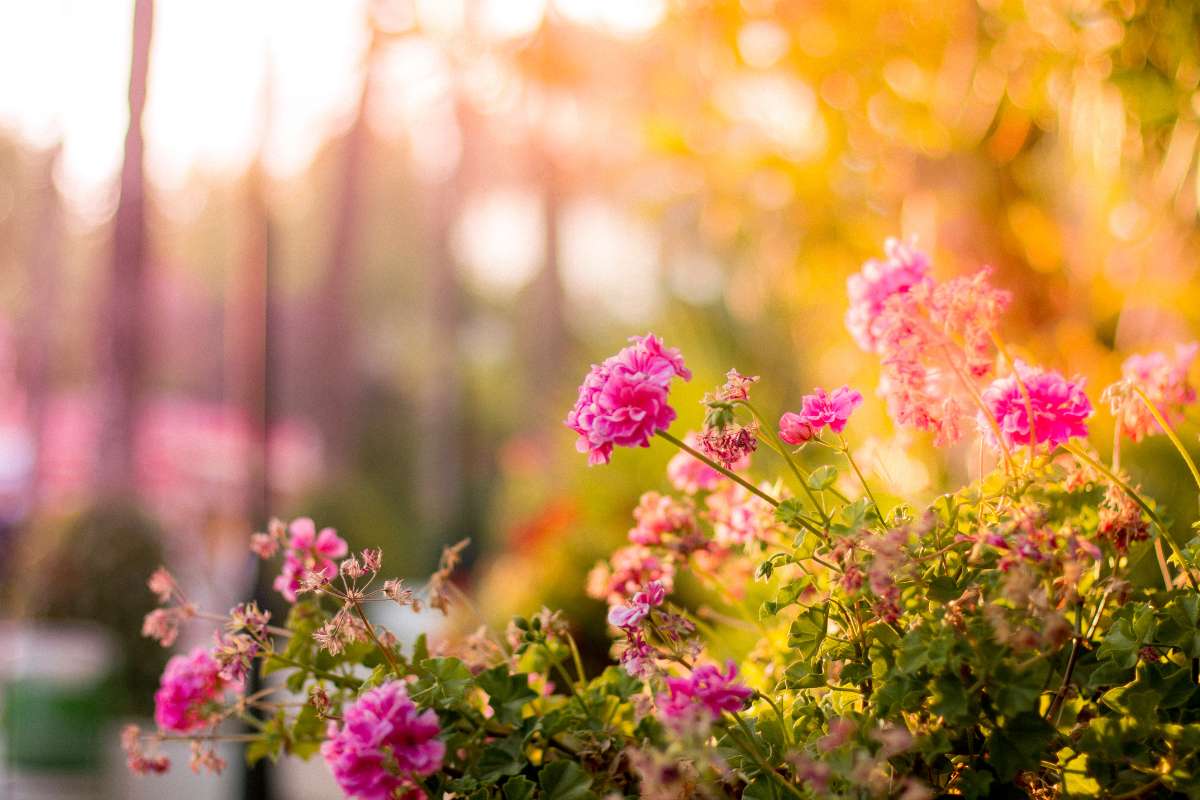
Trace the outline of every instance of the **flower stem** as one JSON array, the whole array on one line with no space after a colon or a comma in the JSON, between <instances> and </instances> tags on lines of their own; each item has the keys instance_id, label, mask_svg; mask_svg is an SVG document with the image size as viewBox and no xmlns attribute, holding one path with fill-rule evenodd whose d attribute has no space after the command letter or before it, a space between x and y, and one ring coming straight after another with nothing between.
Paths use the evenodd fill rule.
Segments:
<instances>
[{"instance_id":1,"label":"flower stem","mask_svg":"<svg viewBox=\"0 0 1200 800\"><path fill-rule=\"evenodd\" d=\"M767 434L770 442L774 442L776 450L784 459L803 490L807 495L815 508L822 518L822 524L827 527L830 521L823 502L819 502L814 492L807 484L807 476L803 474L782 441L778 438L774 430L751 404L747 400L740 403L745 406L758 421L762 430Z\"/></svg>"},{"instance_id":2,"label":"flower stem","mask_svg":"<svg viewBox=\"0 0 1200 800\"><path fill-rule=\"evenodd\" d=\"M778 507L780 502L745 479L685 443L665 430L656 430L656 434L670 442L680 449L686 452L720 473L739 484L774 507Z\"/></svg>"},{"instance_id":3,"label":"flower stem","mask_svg":"<svg viewBox=\"0 0 1200 800\"><path fill-rule=\"evenodd\" d=\"M384 658L387 662L392 673L398 678L404 678L404 673L400 668L391 649L385 646L378 637L373 626L367 617L359 602L351 600L351 604L364 625L369 636L380 651Z\"/></svg>"},{"instance_id":4,"label":"flower stem","mask_svg":"<svg viewBox=\"0 0 1200 800\"><path fill-rule=\"evenodd\" d=\"M839 434L840 442L841 446L840 450L855 473L864 489L867 496L871 502L881 523L883 523L885 519L880 506L870 487L856 461L853 457L844 436Z\"/></svg>"},{"instance_id":5,"label":"flower stem","mask_svg":"<svg viewBox=\"0 0 1200 800\"><path fill-rule=\"evenodd\" d=\"M1093 458L1084 451L1071 443L1063 443L1061 447L1077 458L1105 475L1139 505L1155 524L1159 531L1166 540L1179 560L1185 575L1194 590L1200 592L1200 588L1191 570L1183 558L1181 550L1161 518L1135 490L1126 482L1096 459Z\"/></svg>"},{"instance_id":6,"label":"flower stem","mask_svg":"<svg viewBox=\"0 0 1200 800\"><path fill-rule=\"evenodd\" d=\"M1173 429L1142 389L1136 386L1131 386L1133 390L1147 407L1186 463L1199 490L1200 488L1200 473L1195 462Z\"/></svg>"}]
</instances>

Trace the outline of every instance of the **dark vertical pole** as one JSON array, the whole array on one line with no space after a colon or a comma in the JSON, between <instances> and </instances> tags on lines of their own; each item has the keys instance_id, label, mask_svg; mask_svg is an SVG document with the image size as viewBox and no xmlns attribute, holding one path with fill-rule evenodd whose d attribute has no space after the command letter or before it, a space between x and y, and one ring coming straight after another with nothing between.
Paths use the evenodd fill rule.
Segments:
<instances>
[{"instance_id":1,"label":"dark vertical pole","mask_svg":"<svg viewBox=\"0 0 1200 800\"><path fill-rule=\"evenodd\" d=\"M119 201L115 216L112 258L107 297L100 323L101 428L96 467L96 482L101 491L111 494L129 494L134 490L135 453L140 391L144 375L146 320L146 242L144 152L142 121L146 100L154 5L153 0L135 0L133 23L131 67L128 92L129 120L125 139Z\"/></svg>"}]
</instances>

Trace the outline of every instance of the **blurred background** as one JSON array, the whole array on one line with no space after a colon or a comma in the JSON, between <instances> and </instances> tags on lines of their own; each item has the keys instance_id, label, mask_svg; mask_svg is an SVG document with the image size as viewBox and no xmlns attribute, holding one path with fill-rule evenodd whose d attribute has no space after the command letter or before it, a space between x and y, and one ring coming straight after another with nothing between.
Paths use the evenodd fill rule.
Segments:
<instances>
[{"instance_id":1,"label":"blurred background","mask_svg":"<svg viewBox=\"0 0 1200 800\"><path fill-rule=\"evenodd\" d=\"M844 332L845 279L891 235L917 236L943 277L990 265L1016 298L1003 328L1016 353L1088 379L1094 401L1130 352L1197 337L1200 309L1197 146L1200 134L1200 14L1196 3L1161 0L1030 0L838 2L772 0L156 0L0 0L0 673L5 683L3 797L333 797L321 771L231 769L220 781L176 771L167 784L124 777L111 728L118 720L145 718L166 653L137 633L152 600L144 577L166 562L200 605L218 611L269 585L245 547L269 516L313 515L358 546L383 546L388 573L417 577L429 571L443 543L472 538L464 580L494 623L544 604L565 608L597 660L606 652L602 605L583 597L585 572L623 538L639 493L664 487L665 450L617 452L612 467L589 470L562 423L586 367L649 329L683 351L697 378L675 389L679 433L700 425L699 399L730 367L761 376L760 406L781 412L814 385L859 385L870 400L877 372ZM968 449L937 453L922 439L898 437L877 402L866 403L852 433L882 491L920 502L968 477ZM1166 443L1151 440L1124 455L1126 466L1188 526L1196 510ZM1092 438L1106 451L1112 424L1100 414ZM755 468L765 478L776 467L764 453Z\"/></svg>"}]
</instances>

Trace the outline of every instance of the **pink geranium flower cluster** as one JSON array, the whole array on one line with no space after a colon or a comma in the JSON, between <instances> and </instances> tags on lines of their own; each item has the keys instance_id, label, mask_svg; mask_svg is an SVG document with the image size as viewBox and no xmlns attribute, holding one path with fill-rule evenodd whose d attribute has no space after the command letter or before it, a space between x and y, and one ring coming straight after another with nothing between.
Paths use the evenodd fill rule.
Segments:
<instances>
[{"instance_id":1,"label":"pink geranium flower cluster","mask_svg":"<svg viewBox=\"0 0 1200 800\"><path fill-rule=\"evenodd\" d=\"M989 285L990 271L984 268L974 275L938 283L928 276L929 259L910 246L891 240L886 245L887 261L868 261L861 272L847 281L851 304L846 323L862 348L880 356L883 370L878 393L886 399L890 415L901 426L932 432L940 447L958 441L965 429L975 382L989 375L994 361L992 337L1012 295Z\"/></svg>"},{"instance_id":2,"label":"pink geranium flower cluster","mask_svg":"<svg viewBox=\"0 0 1200 800\"><path fill-rule=\"evenodd\" d=\"M816 388L813 393L802 397L801 413L787 412L780 419L780 437L785 443L797 446L804 444L818 434L825 427L836 433L842 433L852 412L864 400L860 392L843 386L829 394L823 388Z\"/></svg>"},{"instance_id":3,"label":"pink geranium flower cluster","mask_svg":"<svg viewBox=\"0 0 1200 800\"><path fill-rule=\"evenodd\" d=\"M668 592L672 590L676 566L669 560L660 557L644 545L631 545L619 549L612 554L608 563L600 562L589 573L587 581L587 592L589 596L606 601L611 605L626 601L639 591L641 587L653 581L659 581Z\"/></svg>"},{"instance_id":4,"label":"pink geranium flower cluster","mask_svg":"<svg viewBox=\"0 0 1200 800\"><path fill-rule=\"evenodd\" d=\"M647 446L655 431L667 429L677 414L668 403L670 383L677 376L690 381L691 375L677 349L663 347L661 340L652 334L631 339L632 344L598 365L594 365L581 386L576 404L564 423L578 434L577 450L588 453L590 465L609 463L613 446Z\"/></svg>"},{"instance_id":5,"label":"pink geranium flower cluster","mask_svg":"<svg viewBox=\"0 0 1200 800\"><path fill-rule=\"evenodd\" d=\"M1160 426L1142 399L1133 391L1133 387L1139 388L1170 425L1182 419L1184 407L1196 401L1198 395L1187 379L1189 370L1200 349L1200 343L1178 344L1172 357L1162 352L1130 356L1122 366L1122 380L1108 387L1102 395L1102 400L1108 403L1120 426L1120 431L1136 442L1147 436L1162 432Z\"/></svg>"},{"instance_id":6,"label":"pink geranium flower cluster","mask_svg":"<svg viewBox=\"0 0 1200 800\"><path fill-rule=\"evenodd\" d=\"M429 775L440 769L445 755L445 744L437 737L440 732L439 718L432 709L421 712L409 697L403 683L394 681L365 692L344 710L342 726L330 722L327 740L321 745L321 752L339 785L346 794L364 800L388 800L400 794L422 796L412 777Z\"/></svg>"},{"instance_id":7,"label":"pink geranium flower cluster","mask_svg":"<svg viewBox=\"0 0 1200 800\"><path fill-rule=\"evenodd\" d=\"M628 605L617 605L610 608L608 616L608 622L615 627L626 629L636 628L649 615L652 608L663 605L666 594L666 589L660 581L651 581L644 590L636 593Z\"/></svg>"},{"instance_id":8,"label":"pink geranium flower cluster","mask_svg":"<svg viewBox=\"0 0 1200 800\"><path fill-rule=\"evenodd\" d=\"M160 681L160 687L155 694L155 720L162 730L180 733L192 733L214 723L220 716L218 705L227 691L241 691L241 685L221 678L219 665L209 652L202 648L197 648L187 655L176 655L169 660Z\"/></svg>"},{"instance_id":9,"label":"pink geranium flower cluster","mask_svg":"<svg viewBox=\"0 0 1200 800\"><path fill-rule=\"evenodd\" d=\"M629 530L628 539L635 544L653 546L662 545L670 539L694 539L698 534L695 510L690 499L685 501L655 492L646 492L641 497L638 505L634 510L635 527Z\"/></svg>"},{"instance_id":10,"label":"pink geranium flower cluster","mask_svg":"<svg viewBox=\"0 0 1200 800\"><path fill-rule=\"evenodd\" d=\"M346 556L348 552L348 545L333 528L325 527L318 533L312 519L304 517L292 521L288 528L287 548L281 574L276 577L273 586L290 602L295 602L301 587L301 580L310 573L315 573L330 581L339 574L336 560Z\"/></svg>"},{"instance_id":11,"label":"pink geranium flower cluster","mask_svg":"<svg viewBox=\"0 0 1200 800\"><path fill-rule=\"evenodd\" d=\"M982 394L983 403L998 426L1005 445L1009 447L1047 443L1052 449L1072 438L1087 436L1087 420L1092 414L1092 405L1083 390L1083 379L1069 381L1057 372L1038 369L1016 360L1014 374L995 380ZM993 448L999 447L989 421L980 411L978 422L981 433ZM1030 406L1033 414L1031 431Z\"/></svg>"},{"instance_id":12,"label":"pink geranium flower cluster","mask_svg":"<svg viewBox=\"0 0 1200 800\"><path fill-rule=\"evenodd\" d=\"M712 526L716 544L726 546L769 541L777 526L773 506L739 485L730 483L705 498L706 515Z\"/></svg>"},{"instance_id":13,"label":"pink geranium flower cluster","mask_svg":"<svg viewBox=\"0 0 1200 800\"><path fill-rule=\"evenodd\" d=\"M687 728L716 721L725 712L733 713L742 709L753 694L753 690L735 680L737 673L735 663L728 661L724 673L715 665L708 664L697 666L688 677L670 677L666 681L668 691L657 696L658 713L665 723L676 728Z\"/></svg>"}]
</instances>

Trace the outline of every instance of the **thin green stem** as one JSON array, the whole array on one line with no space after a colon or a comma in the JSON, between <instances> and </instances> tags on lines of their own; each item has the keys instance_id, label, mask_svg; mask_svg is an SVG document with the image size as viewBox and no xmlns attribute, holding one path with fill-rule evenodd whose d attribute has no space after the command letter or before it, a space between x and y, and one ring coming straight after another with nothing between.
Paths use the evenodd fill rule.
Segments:
<instances>
[{"instance_id":1,"label":"thin green stem","mask_svg":"<svg viewBox=\"0 0 1200 800\"><path fill-rule=\"evenodd\" d=\"M778 437L774 429L748 401L740 401L751 413L754 418L759 422L761 430L778 446L774 447L784 459L803 490L808 496L814 507L821 515L823 525L827 527L829 523L829 518L823 502L819 502L813 490L808 485L806 477L802 473L782 441Z\"/></svg>"},{"instance_id":2,"label":"thin green stem","mask_svg":"<svg viewBox=\"0 0 1200 800\"><path fill-rule=\"evenodd\" d=\"M657 430L656 434L670 442L680 449L694 457L733 481L739 484L774 507L778 507L780 502L748 481L674 436L665 430Z\"/></svg>"},{"instance_id":3,"label":"thin green stem","mask_svg":"<svg viewBox=\"0 0 1200 800\"><path fill-rule=\"evenodd\" d=\"M308 672L315 676L332 682L344 688L357 689L361 686L361 681L348 676L340 675L313 667L276 653L272 653L266 656L266 660L273 659L282 663Z\"/></svg>"},{"instance_id":4,"label":"thin green stem","mask_svg":"<svg viewBox=\"0 0 1200 800\"><path fill-rule=\"evenodd\" d=\"M1175 447L1187 465L1199 490L1200 488L1200 470L1178 436L1161 413L1154 405L1142 389L1136 386L1131 386L1133 390L1143 402Z\"/></svg>"},{"instance_id":5,"label":"thin green stem","mask_svg":"<svg viewBox=\"0 0 1200 800\"><path fill-rule=\"evenodd\" d=\"M741 731L746 737L745 743L739 742L739 746L762 770L770 775L781 787L794 796L803 800L805 796L799 789L781 775L767 760L758 749L754 742L754 735L740 715L734 711L731 715L737 723ZM735 740L739 738L732 735L734 728L725 728Z\"/></svg>"},{"instance_id":6,"label":"thin green stem","mask_svg":"<svg viewBox=\"0 0 1200 800\"><path fill-rule=\"evenodd\" d=\"M1105 475L1139 505L1155 524L1162 535L1166 540L1179 560L1184 573L1193 589L1200 592L1200 588L1190 568L1183 559L1181 549L1175 541L1169 530L1160 517L1136 491L1125 481L1097 460L1093 458L1081 449L1070 443L1065 443L1060 446L1069 453Z\"/></svg>"},{"instance_id":7,"label":"thin green stem","mask_svg":"<svg viewBox=\"0 0 1200 800\"><path fill-rule=\"evenodd\" d=\"M863 473L857 464L844 437L840 433L841 452L844 456L858 478L874 508L881 523L885 520L881 507L873 493Z\"/></svg>"}]
</instances>

